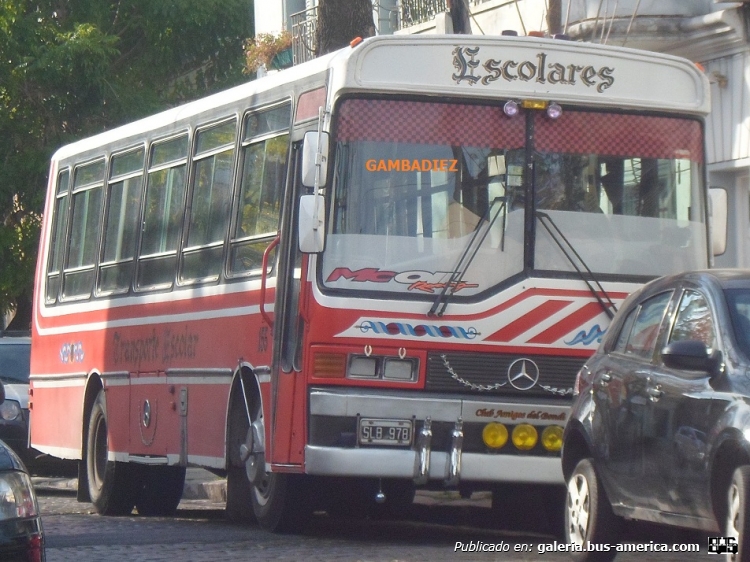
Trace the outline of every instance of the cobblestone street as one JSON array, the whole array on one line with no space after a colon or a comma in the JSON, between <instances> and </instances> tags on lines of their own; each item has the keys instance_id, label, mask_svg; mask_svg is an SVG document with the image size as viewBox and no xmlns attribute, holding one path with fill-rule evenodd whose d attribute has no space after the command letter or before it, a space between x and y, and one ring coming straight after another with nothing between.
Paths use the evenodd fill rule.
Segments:
<instances>
[{"instance_id":1,"label":"cobblestone street","mask_svg":"<svg viewBox=\"0 0 750 562\"><path fill-rule=\"evenodd\" d=\"M276 535L260 530L256 525L240 526L229 523L225 518L222 503L206 499L183 500L175 518L102 517L95 514L90 503L76 503L75 497L69 492L41 493L40 503L47 540L47 562L159 562L166 561L211 562L227 560L289 560L359 562L495 561L571 560L565 552L539 554L539 545L553 542L552 537L516 533L482 528L482 522L487 513L480 500L475 506L461 505L460 500L452 500L453 505L442 505L424 496L415 507L415 518L410 521L335 521L323 515L315 517L302 535ZM701 554L630 553L617 555L616 562L658 562L715 561L717 557L706 554L705 537L670 533L652 533L637 537L642 542L700 542ZM502 553L454 552L455 542L495 544L505 544L509 551ZM527 552L514 552L515 547Z\"/></svg>"}]
</instances>

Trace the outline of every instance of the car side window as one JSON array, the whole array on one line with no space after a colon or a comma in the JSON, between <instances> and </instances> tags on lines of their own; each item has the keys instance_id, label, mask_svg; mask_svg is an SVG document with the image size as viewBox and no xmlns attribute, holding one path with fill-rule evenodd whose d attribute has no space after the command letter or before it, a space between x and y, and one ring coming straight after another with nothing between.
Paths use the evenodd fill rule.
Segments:
<instances>
[{"instance_id":1,"label":"car side window","mask_svg":"<svg viewBox=\"0 0 750 562\"><path fill-rule=\"evenodd\" d=\"M661 323L668 304L672 296L672 292L665 292L643 301L637 309L637 315L633 324L625 349L626 354L633 355L646 359L652 359Z\"/></svg>"},{"instance_id":2,"label":"car side window","mask_svg":"<svg viewBox=\"0 0 750 562\"><path fill-rule=\"evenodd\" d=\"M704 295L696 291L686 290L681 298L674 326L668 342L688 340L696 340L701 341L711 348L716 347L716 334L713 316L708 303Z\"/></svg>"},{"instance_id":3,"label":"car side window","mask_svg":"<svg viewBox=\"0 0 750 562\"><path fill-rule=\"evenodd\" d=\"M634 307L627 315L625 319L621 324L621 328L614 346L613 347L613 352L622 353L626 353L627 344L638 309L638 307Z\"/></svg>"}]
</instances>

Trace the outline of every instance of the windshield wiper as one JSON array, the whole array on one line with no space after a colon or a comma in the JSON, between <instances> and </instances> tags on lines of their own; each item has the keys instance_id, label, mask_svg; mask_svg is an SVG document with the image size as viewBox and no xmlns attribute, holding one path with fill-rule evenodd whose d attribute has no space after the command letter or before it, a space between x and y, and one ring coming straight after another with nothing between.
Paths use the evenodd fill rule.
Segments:
<instances>
[{"instance_id":1,"label":"windshield wiper","mask_svg":"<svg viewBox=\"0 0 750 562\"><path fill-rule=\"evenodd\" d=\"M542 211L536 211L536 216L554 241L577 272L582 281L584 281L589 289L611 321L617 309L615 305L601 284L571 243L565 236L549 215ZM574 255L588 275L588 279L573 257ZM589 278L595 284L599 291L592 286Z\"/></svg>"},{"instance_id":2,"label":"windshield wiper","mask_svg":"<svg viewBox=\"0 0 750 562\"><path fill-rule=\"evenodd\" d=\"M479 220L468 243L461 254L457 263L453 270L450 278L436 298L427 314L429 316L442 316L447 306L449 298L453 295L457 287L487 236L492 226L500 214L503 213L503 220L501 240L501 251L504 251L505 223L507 212L507 199L503 195L492 200L483 216ZM498 201L501 203L493 218L488 221L492 209ZM478 236L483 229L484 232L477 242Z\"/></svg>"}]
</instances>

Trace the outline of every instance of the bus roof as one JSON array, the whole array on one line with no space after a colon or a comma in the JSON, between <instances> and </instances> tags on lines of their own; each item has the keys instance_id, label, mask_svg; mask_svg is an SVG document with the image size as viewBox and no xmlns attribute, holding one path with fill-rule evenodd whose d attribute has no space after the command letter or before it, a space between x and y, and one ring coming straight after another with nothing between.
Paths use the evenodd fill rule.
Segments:
<instances>
[{"instance_id":1,"label":"bus roof","mask_svg":"<svg viewBox=\"0 0 750 562\"><path fill-rule=\"evenodd\" d=\"M369 38L356 45L296 66L73 143L59 149L52 159L59 160L119 140L140 135L144 132L166 127L196 115L247 100L249 105L254 97L332 70L329 91L329 104L343 93L355 91L378 93L400 93L455 97L533 99L588 106L649 110L705 116L710 108L708 79L691 61L675 56L627 48L533 37L451 35L380 36Z\"/></svg>"}]
</instances>

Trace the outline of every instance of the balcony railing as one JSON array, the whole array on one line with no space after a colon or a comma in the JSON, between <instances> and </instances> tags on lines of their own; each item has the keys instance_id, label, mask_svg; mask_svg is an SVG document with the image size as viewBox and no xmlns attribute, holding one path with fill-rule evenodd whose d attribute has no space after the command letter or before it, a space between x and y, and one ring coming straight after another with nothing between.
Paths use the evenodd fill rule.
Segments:
<instances>
[{"instance_id":1,"label":"balcony railing","mask_svg":"<svg viewBox=\"0 0 750 562\"><path fill-rule=\"evenodd\" d=\"M299 64L315 58L317 49L316 40L317 22L318 18L317 6L291 15L293 64ZM446 0L399 0L398 5L398 20L392 29L402 29L432 20L438 14L447 11ZM478 5L490 0L468 0L469 7Z\"/></svg>"},{"instance_id":2,"label":"balcony railing","mask_svg":"<svg viewBox=\"0 0 750 562\"><path fill-rule=\"evenodd\" d=\"M317 23L318 19L317 12L317 7L314 7L291 15L293 64L299 64L313 59L316 55L317 46L316 41Z\"/></svg>"},{"instance_id":3,"label":"balcony railing","mask_svg":"<svg viewBox=\"0 0 750 562\"><path fill-rule=\"evenodd\" d=\"M403 28L408 27L432 20L438 14L447 11L446 0L401 0L400 5L400 17L399 28Z\"/></svg>"},{"instance_id":4,"label":"balcony railing","mask_svg":"<svg viewBox=\"0 0 750 562\"><path fill-rule=\"evenodd\" d=\"M400 16L398 29L401 29L432 20L438 14L447 11L446 0L400 0L399 5ZM481 4L490 0L467 0L468 7Z\"/></svg>"}]
</instances>

